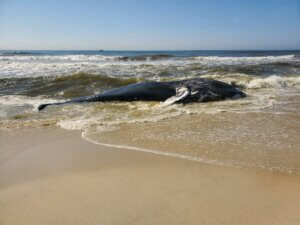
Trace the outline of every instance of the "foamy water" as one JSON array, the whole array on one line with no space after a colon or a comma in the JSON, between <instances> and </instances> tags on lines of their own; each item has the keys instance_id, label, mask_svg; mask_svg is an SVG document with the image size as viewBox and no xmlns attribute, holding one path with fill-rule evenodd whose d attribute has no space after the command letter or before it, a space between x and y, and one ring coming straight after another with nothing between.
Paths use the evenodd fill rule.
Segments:
<instances>
[{"instance_id":1,"label":"foamy water","mask_svg":"<svg viewBox=\"0 0 300 225\"><path fill-rule=\"evenodd\" d=\"M94 143L141 151L209 163L239 167L258 168L287 173L299 173L300 125L300 55L298 51L280 52L226 52L219 51L203 52L199 51L169 52L37 52L0 52L0 129L15 129L26 127L58 126L71 130L82 130L84 138ZM58 102L81 96L85 96L136 82L149 80L164 81L192 78L197 77L211 78L238 85L248 95L244 99L184 105L155 102L140 102L88 103L49 107L41 112L37 112L37 106L42 103Z\"/></svg>"}]
</instances>

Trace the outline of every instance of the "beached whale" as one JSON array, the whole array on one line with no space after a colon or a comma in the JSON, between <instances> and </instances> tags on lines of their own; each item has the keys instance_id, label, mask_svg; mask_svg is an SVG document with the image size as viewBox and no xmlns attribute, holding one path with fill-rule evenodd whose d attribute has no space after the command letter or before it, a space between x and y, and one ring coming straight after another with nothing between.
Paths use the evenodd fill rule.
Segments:
<instances>
[{"instance_id":1,"label":"beached whale","mask_svg":"<svg viewBox=\"0 0 300 225\"><path fill-rule=\"evenodd\" d=\"M197 78L193 79L165 82L143 82L132 84L90 96L77 98L69 101L45 104L41 104L38 108L39 111L50 105L59 105L72 103L106 101L165 101L166 104L179 103L202 102L241 98L247 95L238 89L237 86L228 84L217 80L202 78Z\"/></svg>"}]
</instances>

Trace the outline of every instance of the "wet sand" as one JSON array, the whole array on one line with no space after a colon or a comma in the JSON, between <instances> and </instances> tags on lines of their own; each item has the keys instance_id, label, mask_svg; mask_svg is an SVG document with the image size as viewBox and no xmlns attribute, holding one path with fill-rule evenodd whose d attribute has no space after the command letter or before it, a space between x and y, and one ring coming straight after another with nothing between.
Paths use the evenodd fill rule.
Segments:
<instances>
[{"instance_id":1,"label":"wet sand","mask_svg":"<svg viewBox=\"0 0 300 225\"><path fill-rule=\"evenodd\" d=\"M298 225L300 220L300 175L290 175L253 170L224 167L123 149L117 149L91 144L80 137L80 132L72 132L56 128L46 128L48 129L0 130L0 225L27 225L110 224L167 224L188 224L235 225L258 224Z\"/></svg>"}]
</instances>

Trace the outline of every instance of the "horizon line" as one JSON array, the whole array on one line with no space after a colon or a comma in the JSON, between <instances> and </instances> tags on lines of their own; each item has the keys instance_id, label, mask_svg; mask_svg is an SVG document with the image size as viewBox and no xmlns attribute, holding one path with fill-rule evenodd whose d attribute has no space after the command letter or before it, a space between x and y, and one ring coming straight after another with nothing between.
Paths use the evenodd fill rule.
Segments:
<instances>
[{"instance_id":1,"label":"horizon line","mask_svg":"<svg viewBox=\"0 0 300 225\"><path fill-rule=\"evenodd\" d=\"M101 52L110 51L300 51L300 49L177 49L179 50L171 49L160 49L150 50L142 49L144 50L138 49L130 49L125 50L115 49L106 49L108 50L102 49L0 49L0 51L97 51Z\"/></svg>"}]
</instances>

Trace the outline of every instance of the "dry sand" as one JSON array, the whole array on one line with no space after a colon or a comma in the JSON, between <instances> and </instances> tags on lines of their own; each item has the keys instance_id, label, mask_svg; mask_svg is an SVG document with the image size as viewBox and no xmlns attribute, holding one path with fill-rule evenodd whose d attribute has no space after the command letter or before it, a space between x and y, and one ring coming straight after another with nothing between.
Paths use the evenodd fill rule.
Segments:
<instances>
[{"instance_id":1,"label":"dry sand","mask_svg":"<svg viewBox=\"0 0 300 225\"><path fill-rule=\"evenodd\" d=\"M300 225L300 175L291 175L277 174L264 171L253 171L206 164L123 149L115 149L92 144L82 139L79 132L72 132L54 128L44 129L0 131L0 225L54 225L127 224L161 224L172 225L176 224L245 225L267 225L271 224L286 225Z\"/></svg>"}]
</instances>

